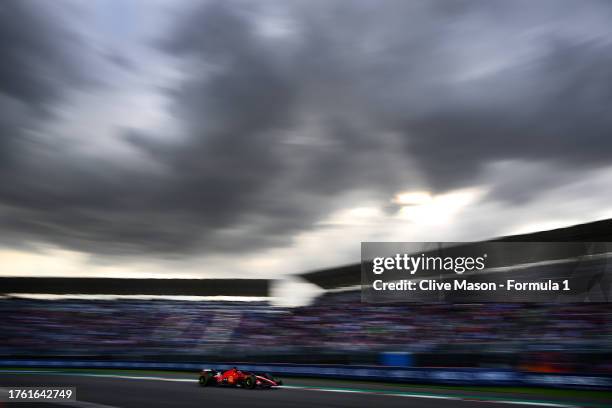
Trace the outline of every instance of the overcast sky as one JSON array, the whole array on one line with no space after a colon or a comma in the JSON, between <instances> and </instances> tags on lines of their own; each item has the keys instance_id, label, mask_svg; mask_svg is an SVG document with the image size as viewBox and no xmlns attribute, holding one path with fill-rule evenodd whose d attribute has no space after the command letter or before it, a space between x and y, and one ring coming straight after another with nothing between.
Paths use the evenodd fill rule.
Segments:
<instances>
[{"instance_id":1,"label":"overcast sky","mask_svg":"<svg viewBox=\"0 0 612 408\"><path fill-rule=\"evenodd\" d=\"M446 241L480 239L612 217L612 3L604 1L522 1L312 0L296 1L56 0L1 0L0 13L0 275L28 275L198 277L272 277L359 261L360 241Z\"/></svg>"}]
</instances>

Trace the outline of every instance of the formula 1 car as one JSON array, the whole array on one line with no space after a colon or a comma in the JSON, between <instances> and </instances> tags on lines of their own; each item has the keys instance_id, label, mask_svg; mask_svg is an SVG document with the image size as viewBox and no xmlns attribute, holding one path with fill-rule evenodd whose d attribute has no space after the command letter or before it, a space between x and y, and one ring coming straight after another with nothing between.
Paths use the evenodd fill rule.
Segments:
<instances>
[{"instance_id":1,"label":"formula 1 car","mask_svg":"<svg viewBox=\"0 0 612 408\"><path fill-rule=\"evenodd\" d=\"M239 387L251 389L258 388L269 388L282 385L282 381L273 377L268 374L258 374L239 370L235 367L225 371L220 371L213 369L204 369L200 372L199 381L200 386L222 386Z\"/></svg>"}]
</instances>

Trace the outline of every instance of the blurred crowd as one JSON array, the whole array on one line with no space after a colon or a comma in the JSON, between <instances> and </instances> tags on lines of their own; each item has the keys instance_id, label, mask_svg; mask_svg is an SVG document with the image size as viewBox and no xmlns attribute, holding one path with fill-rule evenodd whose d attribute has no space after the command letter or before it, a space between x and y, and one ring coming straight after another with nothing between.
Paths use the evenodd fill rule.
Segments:
<instances>
[{"instance_id":1,"label":"blurred crowd","mask_svg":"<svg viewBox=\"0 0 612 408\"><path fill-rule=\"evenodd\" d=\"M189 354L193 355L279 353L349 353L390 351L425 352L460 350L527 352L542 350L571 350L575 352L612 352L612 308L607 304L483 304L463 305L441 304L366 304L351 296L319 299L314 305L296 308L273 307L264 302L206 302L159 300L68 300L0 299L0 355L87 354Z\"/></svg>"}]
</instances>

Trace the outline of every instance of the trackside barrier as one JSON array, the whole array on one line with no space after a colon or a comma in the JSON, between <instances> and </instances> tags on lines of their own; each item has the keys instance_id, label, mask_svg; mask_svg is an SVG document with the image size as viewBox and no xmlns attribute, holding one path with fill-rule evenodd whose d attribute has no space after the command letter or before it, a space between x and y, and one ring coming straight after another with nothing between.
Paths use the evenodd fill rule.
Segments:
<instances>
[{"instance_id":1,"label":"trackside barrier","mask_svg":"<svg viewBox=\"0 0 612 408\"><path fill-rule=\"evenodd\" d=\"M554 374L526 373L508 369L464 368L415 368L363 366L282 364L246 364L242 363L224 364L202 362L194 363L107 361L51 360L38 360L2 359L0 363L0 367L43 368L89 368L171 370L196 372L203 368L227 369L236 366L246 371L267 372L281 376L303 376L360 380L371 380L436 384L529 386L571 388L612 389L612 376L600 375Z\"/></svg>"}]
</instances>

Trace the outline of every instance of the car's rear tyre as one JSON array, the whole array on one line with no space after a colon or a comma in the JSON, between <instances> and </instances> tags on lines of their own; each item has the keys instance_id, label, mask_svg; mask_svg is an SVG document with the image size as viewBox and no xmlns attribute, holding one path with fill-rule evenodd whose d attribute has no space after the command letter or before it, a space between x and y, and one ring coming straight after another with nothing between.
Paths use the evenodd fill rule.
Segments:
<instances>
[{"instance_id":1,"label":"car's rear tyre","mask_svg":"<svg viewBox=\"0 0 612 408\"><path fill-rule=\"evenodd\" d=\"M249 375L251 376L247 376L244 380L244 384L245 388L250 389L254 389L256 385L256 379L254 375Z\"/></svg>"},{"instance_id":2,"label":"car's rear tyre","mask_svg":"<svg viewBox=\"0 0 612 408\"><path fill-rule=\"evenodd\" d=\"M203 387L208 386L210 381L210 378L208 374L204 374L199 377L199 385Z\"/></svg>"}]
</instances>

